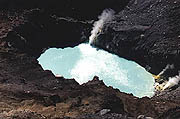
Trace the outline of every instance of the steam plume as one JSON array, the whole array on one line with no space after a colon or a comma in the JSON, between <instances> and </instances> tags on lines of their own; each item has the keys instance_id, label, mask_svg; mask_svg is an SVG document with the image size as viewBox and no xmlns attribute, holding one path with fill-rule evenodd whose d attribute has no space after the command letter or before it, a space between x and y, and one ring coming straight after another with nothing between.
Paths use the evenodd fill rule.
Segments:
<instances>
[{"instance_id":1,"label":"steam plume","mask_svg":"<svg viewBox=\"0 0 180 119\"><path fill-rule=\"evenodd\" d=\"M170 88L176 85L178 85L178 84L180 80L180 74L174 77L170 78L169 79L169 80L163 88L163 90L168 89L166 88Z\"/></svg>"},{"instance_id":2,"label":"steam plume","mask_svg":"<svg viewBox=\"0 0 180 119\"><path fill-rule=\"evenodd\" d=\"M113 18L113 16L115 12L111 9L105 9L102 13L98 18L100 19L94 23L94 26L92 31L91 32L91 36L89 38L89 43L92 44L93 44L93 43L96 38L99 32L100 34L101 30L106 22L108 22L112 20Z\"/></svg>"},{"instance_id":3,"label":"steam plume","mask_svg":"<svg viewBox=\"0 0 180 119\"><path fill-rule=\"evenodd\" d=\"M163 74L167 69L174 69L174 65L172 64L173 65L167 64L165 68L158 74L159 76Z\"/></svg>"}]
</instances>

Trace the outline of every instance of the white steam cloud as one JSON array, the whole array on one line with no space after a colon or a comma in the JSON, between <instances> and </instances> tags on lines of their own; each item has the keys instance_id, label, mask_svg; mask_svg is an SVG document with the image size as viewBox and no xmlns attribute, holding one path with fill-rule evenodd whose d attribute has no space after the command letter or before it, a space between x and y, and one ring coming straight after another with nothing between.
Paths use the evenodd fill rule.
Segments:
<instances>
[{"instance_id":1,"label":"white steam cloud","mask_svg":"<svg viewBox=\"0 0 180 119\"><path fill-rule=\"evenodd\" d=\"M158 74L159 76L163 74L167 69L174 69L174 65L173 64L169 65L171 64L167 64L165 68Z\"/></svg>"},{"instance_id":2,"label":"white steam cloud","mask_svg":"<svg viewBox=\"0 0 180 119\"><path fill-rule=\"evenodd\" d=\"M174 77L170 78L169 79L169 80L163 88L163 90L168 89L166 88L170 88L176 85L178 85L178 84L180 80L180 74Z\"/></svg>"},{"instance_id":3,"label":"white steam cloud","mask_svg":"<svg viewBox=\"0 0 180 119\"><path fill-rule=\"evenodd\" d=\"M102 13L98 18L100 19L94 23L94 26L92 31L91 32L91 36L89 38L89 43L92 44L93 44L93 43L96 38L98 34L99 33L100 33L105 23L111 21L113 18L114 13L116 13L111 9L105 9Z\"/></svg>"}]
</instances>

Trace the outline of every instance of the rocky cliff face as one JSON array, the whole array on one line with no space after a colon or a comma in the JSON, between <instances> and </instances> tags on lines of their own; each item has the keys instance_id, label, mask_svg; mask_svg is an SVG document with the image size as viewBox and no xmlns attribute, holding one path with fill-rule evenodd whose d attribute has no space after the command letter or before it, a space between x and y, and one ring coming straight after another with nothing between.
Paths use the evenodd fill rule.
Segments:
<instances>
[{"instance_id":1,"label":"rocky cliff face","mask_svg":"<svg viewBox=\"0 0 180 119\"><path fill-rule=\"evenodd\" d=\"M137 62L148 69L151 73L157 74L165 68L167 64L174 64L178 71L179 69L179 61L178 63L180 57L179 53L180 37L180 28L179 30L180 22L179 24L180 15L179 4L180 6L179 0L152 0L148 1L144 0L132 0L125 9L117 14L112 22L106 24L104 28L100 34L95 44L97 46L114 53L118 55Z\"/></svg>"},{"instance_id":2,"label":"rocky cliff face","mask_svg":"<svg viewBox=\"0 0 180 119\"><path fill-rule=\"evenodd\" d=\"M179 118L179 88L170 92L162 94L158 97L150 98L145 97L140 99L130 94L123 93L116 89L105 86L103 82L96 77L91 81L80 86L74 79L65 79L62 77L56 77L49 71L44 71L36 59L44 50L50 47L63 47L74 46L82 42L87 41L90 33L93 21L90 20L96 18L99 13L105 8L113 8L117 11L124 10L117 14L113 22L106 24L99 37L95 45L126 58L137 61L143 66L147 65L151 67L151 71L155 73L159 71L166 63L177 63L179 55L178 48L178 28L179 24L178 20L179 6L178 1L163 0L159 1L151 0L142 0L132 1L126 6L129 1L113 0L110 1L86 2L79 0L82 4L68 0L56 1L51 1L33 0L29 1L19 0L5 0L0 2L0 52L0 118L11 119L17 118L20 119L63 119L68 118L91 119L98 118L102 119L113 118L135 118L139 116L139 118L147 117L160 118ZM91 8L93 5L93 9L90 13L84 12Z\"/></svg>"},{"instance_id":3,"label":"rocky cliff face","mask_svg":"<svg viewBox=\"0 0 180 119\"><path fill-rule=\"evenodd\" d=\"M0 9L14 9L18 10L27 9L38 8L42 9L47 12L53 14L51 13L55 13L60 16L64 16L67 17L67 16L79 19L86 19L84 20L95 18L93 19L97 19L97 17L103 10L107 8L111 8L115 10L115 11L119 11L123 9L123 7L130 1L128 0L110 0L112 1L106 0L93 0L89 1L79 0L60 0L62 1L56 0L49 1L39 0L32 0L28 1L20 0L1 0L0 3Z\"/></svg>"},{"instance_id":4,"label":"rocky cliff face","mask_svg":"<svg viewBox=\"0 0 180 119\"><path fill-rule=\"evenodd\" d=\"M180 28L179 30L180 25L179 21L180 17L180 0L152 0L148 1L140 0L132 0L126 7L125 9L115 16L114 20L109 23L105 24L105 25L94 44L96 46L118 55L126 58L130 60L134 60L135 61L144 67L149 71L154 74L158 74L169 64L174 64L174 69L170 71L167 75L168 77L172 77L179 74L180 66L179 67L180 55L179 51L180 41ZM173 90L168 96L163 94L165 98L170 98L173 100L176 96L178 92L179 88L174 92Z\"/></svg>"}]
</instances>

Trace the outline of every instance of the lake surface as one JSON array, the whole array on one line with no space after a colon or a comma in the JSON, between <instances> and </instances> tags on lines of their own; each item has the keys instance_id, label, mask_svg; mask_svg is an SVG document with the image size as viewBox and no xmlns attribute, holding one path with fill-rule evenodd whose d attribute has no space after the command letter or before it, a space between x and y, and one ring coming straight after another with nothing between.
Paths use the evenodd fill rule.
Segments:
<instances>
[{"instance_id":1,"label":"lake surface","mask_svg":"<svg viewBox=\"0 0 180 119\"><path fill-rule=\"evenodd\" d=\"M152 97L150 96L153 96L154 87L153 89L154 80L151 74L149 73L142 67L136 63L132 61L129 61L107 52L103 50L96 50L98 49L92 47L88 44L81 44L73 48L67 48L63 49L51 48L49 49L38 58L39 63L40 63L44 70L50 70L56 75L58 74L63 76L66 78L75 78L78 83L81 84L85 83L90 80L92 80L95 75L99 77L107 86L113 86L114 88L118 88L121 92L131 93L136 96L140 97L147 96Z\"/></svg>"}]
</instances>

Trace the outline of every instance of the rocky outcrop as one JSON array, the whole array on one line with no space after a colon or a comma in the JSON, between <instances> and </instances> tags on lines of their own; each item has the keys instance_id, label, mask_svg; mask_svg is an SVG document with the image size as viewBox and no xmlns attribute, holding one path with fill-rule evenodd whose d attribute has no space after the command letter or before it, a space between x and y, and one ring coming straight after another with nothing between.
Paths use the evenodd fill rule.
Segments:
<instances>
[{"instance_id":1,"label":"rocky outcrop","mask_svg":"<svg viewBox=\"0 0 180 119\"><path fill-rule=\"evenodd\" d=\"M7 27L4 32L7 33L0 37L5 37L5 41L11 46L19 49L33 56L38 57L46 48L53 47L60 47L62 48L75 46L87 40L92 27L93 19L97 19L97 16L106 8L111 8L117 11L121 11L128 2L128 0L121 1L117 0L109 1L110 0L102 1L87 1L81 0L77 1L67 0L60 0L62 1L56 0L51 1L35 0L28 1L20 0L2 0L0 3L1 14L2 20L6 20L5 25L3 23L2 25ZM90 8L93 11L89 12ZM8 32L8 36L6 36Z\"/></svg>"},{"instance_id":2,"label":"rocky outcrop","mask_svg":"<svg viewBox=\"0 0 180 119\"><path fill-rule=\"evenodd\" d=\"M170 73L173 75L178 74L177 71L180 67L178 62L180 58L179 51L180 40L179 31L180 33L179 26L180 26L179 21L180 12L179 8L180 4L179 5L180 0L148 0L150 1L142 0L132 0L125 9L115 16L113 21L104 25L104 28L98 37L98 40L96 40L95 45L104 49L131 60L133 60L140 64L148 70L154 74L158 74L162 69L166 67L167 64L174 64L176 71L175 73Z\"/></svg>"},{"instance_id":3,"label":"rocky outcrop","mask_svg":"<svg viewBox=\"0 0 180 119\"><path fill-rule=\"evenodd\" d=\"M0 9L6 9L10 10L14 9L18 10L27 9L39 8L49 13L55 13L59 16L63 16L67 17L67 16L79 19L85 19L85 20L89 19L91 20L92 18L97 19L97 17L104 9L109 8L113 9L118 12L119 11L123 9L126 4L130 1L128 0L97 0L86 1L82 0L60 0L62 1L56 0L51 0L53 1L47 0L48 1L40 0L32 0L28 1L20 0L1 0L0 3Z\"/></svg>"},{"instance_id":4,"label":"rocky outcrop","mask_svg":"<svg viewBox=\"0 0 180 119\"><path fill-rule=\"evenodd\" d=\"M38 63L37 58L44 50L50 47L60 47L62 48L76 45L87 40L92 26L92 21L88 20L94 18L105 8L113 7L117 12L124 8L126 2L120 0L104 1L99 0L98 2L89 1L86 3L80 0L84 5L68 0L62 0L60 5L56 0L52 1L48 0L47 1L35 0L28 1L20 0L4 0L0 2L1 9L0 14L0 90L0 118L15 119L13 118L34 119L58 119L69 119L98 118L102 119L113 118L123 118L121 119L141 117L140 115L144 115L143 117L162 118L169 118L178 117L179 108L178 107L180 104L178 95L179 91L173 93L174 95L172 99L164 97L166 96L171 97L172 93L161 95L159 97L149 98L145 97L140 99L130 94L123 93L118 90L111 87L107 87L103 82L96 77L92 80L80 86L74 79L66 79L62 77L55 77L51 71L44 71ZM152 32L155 30L159 29L157 23L163 23L160 28L164 26L166 22L173 23L173 36L178 28L178 22L170 22L169 19L163 20L164 16L170 6L176 4L175 2L162 0L158 2L154 0L148 1L137 0L136 5L132 0L124 10L117 15L115 20L111 23L106 24L105 29L103 29L98 39L99 39L96 45L107 50L129 59L135 60L144 66L148 65L152 67L151 72L158 72L161 68L155 67L157 61L161 61L159 66L163 67L170 60L165 60L164 54L162 57L155 57L159 56L158 52L163 53L169 53L161 51L165 45L160 45L161 43L158 39L161 35L161 31ZM166 11L157 21L152 22L155 26L149 23L155 18L150 19L154 14L152 9L160 9L160 6L165 6L164 10ZM141 18L140 14L146 12L147 8L149 8L151 15L143 17L148 18L145 24L145 20L141 20L144 24L140 24L139 18ZM152 43L151 38L155 43L156 39L157 43L161 46L159 50L155 47L150 47L148 43ZM176 47L178 44L175 39L171 43L168 39L162 42L162 43L169 42L168 45ZM92 12L87 14L85 11L90 9L93 3L93 8ZM177 5L171 11L176 14ZM178 51L176 55L172 55L175 60L178 55ZM136 45L139 39L139 47ZM154 54L153 49L158 51ZM147 30L151 29L152 34ZM160 35L154 35L156 33L160 33ZM169 33L168 29L165 33ZM147 32L150 36L146 36ZM147 55L148 51L151 55ZM152 25L150 28L148 24ZM130 53L134 50L133 54ZM170 58L169 54L166 55ZM136 10L130 10L136 8ZM128 19L125 17L131 17ZM167 46L167 48L173 48ZM112 37L113 41L110 40Z\"/></svg>"},{"instance_id":5,"label":"rocky outcrop","mask_svg":"<svg viewBox=\"0 0 180 119\"><path fill-rule=\"evenodd\" d=\"M51 14L37 8L37 9L28 10L24 10L19 12L15 12L16 16L10 16L12 11L8 11L3 14L5 14L9 15L6 17L14 19L12 18L17 17L17 19L23 19L17 23L13 21L11 21L12 27L3 39L6 43L7 48L8 47L15 48L22 51L27 53L32 56L38 57L46 48L53 47L60 47L62 48L70 46L75 46L87 40L87 37L89 33L91 27L91 23L84 21L79 21L72 18L66 17L68 18L60 17L56 16L56 14Z\"/></svg>"},{"instance_id":6,"label":"rocky outcrop","mask_svg":"<svg viewBox=\"0 0 180 119\"><path fill-rule=\"evenodd\" d=\"M118 14L114 16L114 20L104 25L104 27L101 32L98 36L97 40L95 40L94 45L101 48L125 58L131 60L135 61L144 67L150 72L154 74L160 73L167 65L172 64L174 65L174 69L166 71L163 75L168 78L169 77L173 77L179 75L180 65L179 63L180 59L179 47L180 45L180 28L179 30L180 25L179 21L180 17L180 0L152 0L148 1L144 0L131 0L127 7L122 11ZM176 87L176 90L170 91L166 91L158 95L162 98L166 98L173 100L178 100L179 88Z\"/></svg>"}]
</instances>

